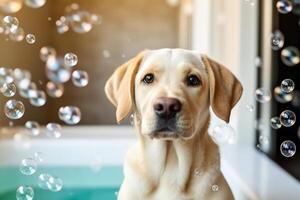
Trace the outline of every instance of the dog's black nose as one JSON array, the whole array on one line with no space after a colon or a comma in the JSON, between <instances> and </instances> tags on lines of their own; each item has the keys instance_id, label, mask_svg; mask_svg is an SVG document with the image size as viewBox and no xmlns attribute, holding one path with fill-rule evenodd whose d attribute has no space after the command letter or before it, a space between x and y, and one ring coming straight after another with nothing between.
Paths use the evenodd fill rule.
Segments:
<instances>
[{"instance_id":1,"label":"dog's black nose","mask_svg":"<svg viewBox=\"0 0 300 200\"><path fill-rule=\"evenodd\" d=\"M174 117L177 113L181 111L181 102L177 99L176 98L160 97L155 100L153 107L155 112L158 117L162 118L166 118L168 119Z\"/></svg>"}]
</instances>

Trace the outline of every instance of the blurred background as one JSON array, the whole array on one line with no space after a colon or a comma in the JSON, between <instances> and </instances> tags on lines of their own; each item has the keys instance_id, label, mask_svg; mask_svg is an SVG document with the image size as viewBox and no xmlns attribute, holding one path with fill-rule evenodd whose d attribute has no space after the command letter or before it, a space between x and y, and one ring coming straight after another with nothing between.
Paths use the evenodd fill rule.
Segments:
<instances>
[{"instance_id":1,"label":"blurred background","mask_svg":"<svg viewBox=\"0 0 300 200\"><path fill-rule=\"evenodd\" d=\"M84 151L78 154L83 155L103 154L106 150L97 150L97 146L115 147L115 154L100 159L104 162L111 159L113 164L121 165L123 154L133 137L129 119L117 128L115 118L115 110L104 94L104 84L116 68L144 49L181 48L196 50L209 56L228 67L241 81L244 87L244 92L240 102L234 109L230 124L235 132L225 127L224 133L234 137L235 144L220 144L222 155L222 169L234 192L237 199L297 199L299 194L300 166L300 155L295 148L300 145L300 122L295 119L300 115L300 52L300 0L294 0L216 0L63 0L0 0L0 35L0 67L15 69L20 68L29 71L37 90L45 91L45 96L38 100L47 99L43 105L36 106L18 92L12 97L0 96L0 107L4 107L8 99L17 99L22 101L26 109L23 117L16 120L8 117L4 114L0 115L1 128L7 132L8 126L12 129L24 126L27 121L37 121L42 127L52 122L70 125L69 123L62 123L57 113L61 106L77 106L81 112L80 121L65 129L67 133L62 135L71 149L84 148L83 144L76 143L78 138L85 139L87 143L97 141L92 148L94 152ZM57 83L50 78L48 72L50 63L40 58L44 47L53 47L56 52L55 59L64 59L66 54L73 53L79 58L76 66L58 66L70 73L75 70L85 70L88 75L88 85L78 87L72 79ZM56 89L63 94L55 99L49 90L49 81L65 88ZM0 143L0 164L6 165L12 160L5 149L1 150ZM214 117L211 126L212 137L218 137L214 127L224 126L224 122ZM64 156L48 158L48 163L64 164ZM18 29L11 31L16 23L13 18L3 19L7 16L16 17L18 21ZM66 150L61 142L55 155ZM107 133L111 133L112 137L110 142L105 140ZM9 134L0 134L3 143ZM74 158L69 164L80 163ZM33 34L35 39L30 38L27 34ZM12 148L12 144L8 144L7 148ZM125 133L119 135L115 132Z\"/></svg>"}]
</instances>

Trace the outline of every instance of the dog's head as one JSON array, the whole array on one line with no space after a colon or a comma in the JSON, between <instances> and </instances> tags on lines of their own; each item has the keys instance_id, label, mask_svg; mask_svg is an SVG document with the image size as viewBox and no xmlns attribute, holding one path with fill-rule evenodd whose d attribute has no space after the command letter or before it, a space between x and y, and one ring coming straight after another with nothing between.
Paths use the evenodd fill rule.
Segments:
<instances>
[{"instance_id":1,"label":"dog's head","mask_svg":"<svg viewBox=\"0 0 300 200\"><path fill-rule=\"evenodd\" d=\"M132 112L135 114L135 121L139 127L142 134L155 138L175 139L173 138L189 139L202 128L209 121L209 107L211 106L216 115L225 121L229 122L231 110L238 101L242 92L242 86L235 76L225 67L209 58L196 52L182 49L162 49L158 50L147 50L142 52L118 68L106 83L105 90L106 94L111 102L116 106L116 116L118 123Z\"/></svg>"}]
</instances>

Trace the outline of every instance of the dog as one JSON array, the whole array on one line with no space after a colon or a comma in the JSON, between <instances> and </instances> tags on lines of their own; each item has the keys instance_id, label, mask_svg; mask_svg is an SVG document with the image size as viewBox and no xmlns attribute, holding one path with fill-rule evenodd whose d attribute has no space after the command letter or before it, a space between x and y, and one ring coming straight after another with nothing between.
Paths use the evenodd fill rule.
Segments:
<instances>
[{"instance_id":1,"label":"dog","mask_svg":"<svg viewBox=\"0 0 300 200\"><path fill-rule=\"evenodd\" d=\"M105 92L109 100L116 108L116 119L118 124L130 114L134 113L134 122L138 140L136 144L130 148L125 157L124 166L124 179L118 195L119 200L230 200L235 199L220 169L220 156L218 147L207 133L210 121L210 107L217 116L228 123L232 109L241 97L243 89L241 83L227 68L208 57L195 51L180 49L159 49L157 50L145 50L116 69L105 85Z\"/></svg>"}]
</instances>

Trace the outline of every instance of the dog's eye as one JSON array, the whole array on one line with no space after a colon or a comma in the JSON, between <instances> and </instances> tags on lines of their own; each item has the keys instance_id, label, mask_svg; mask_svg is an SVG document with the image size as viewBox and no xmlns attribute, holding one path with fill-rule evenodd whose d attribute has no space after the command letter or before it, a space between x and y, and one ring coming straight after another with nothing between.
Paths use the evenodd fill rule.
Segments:
<instances>
[{"instance_id":1,"label":"dog's eye","mask_svg":"<svg viewBox=\"0 0 300 200\"><path fill-rule=\"evenodd\" d=\"M187 78L187 85L193 87L199 86L201 83L200 79L195 75L189 75Z\"/></svg>"},{"instance_id":2,"label":"dog's eye","mask_svg":"<svg viewBox=\"0 0 300 200\"><path fill-rule=\"evenodd\" d=\"M146 84L149 84L153 82L154 80L154 75L151 73L147 74L146 74L143 79L142 81Z\"/></svg>"}]
</instances>

